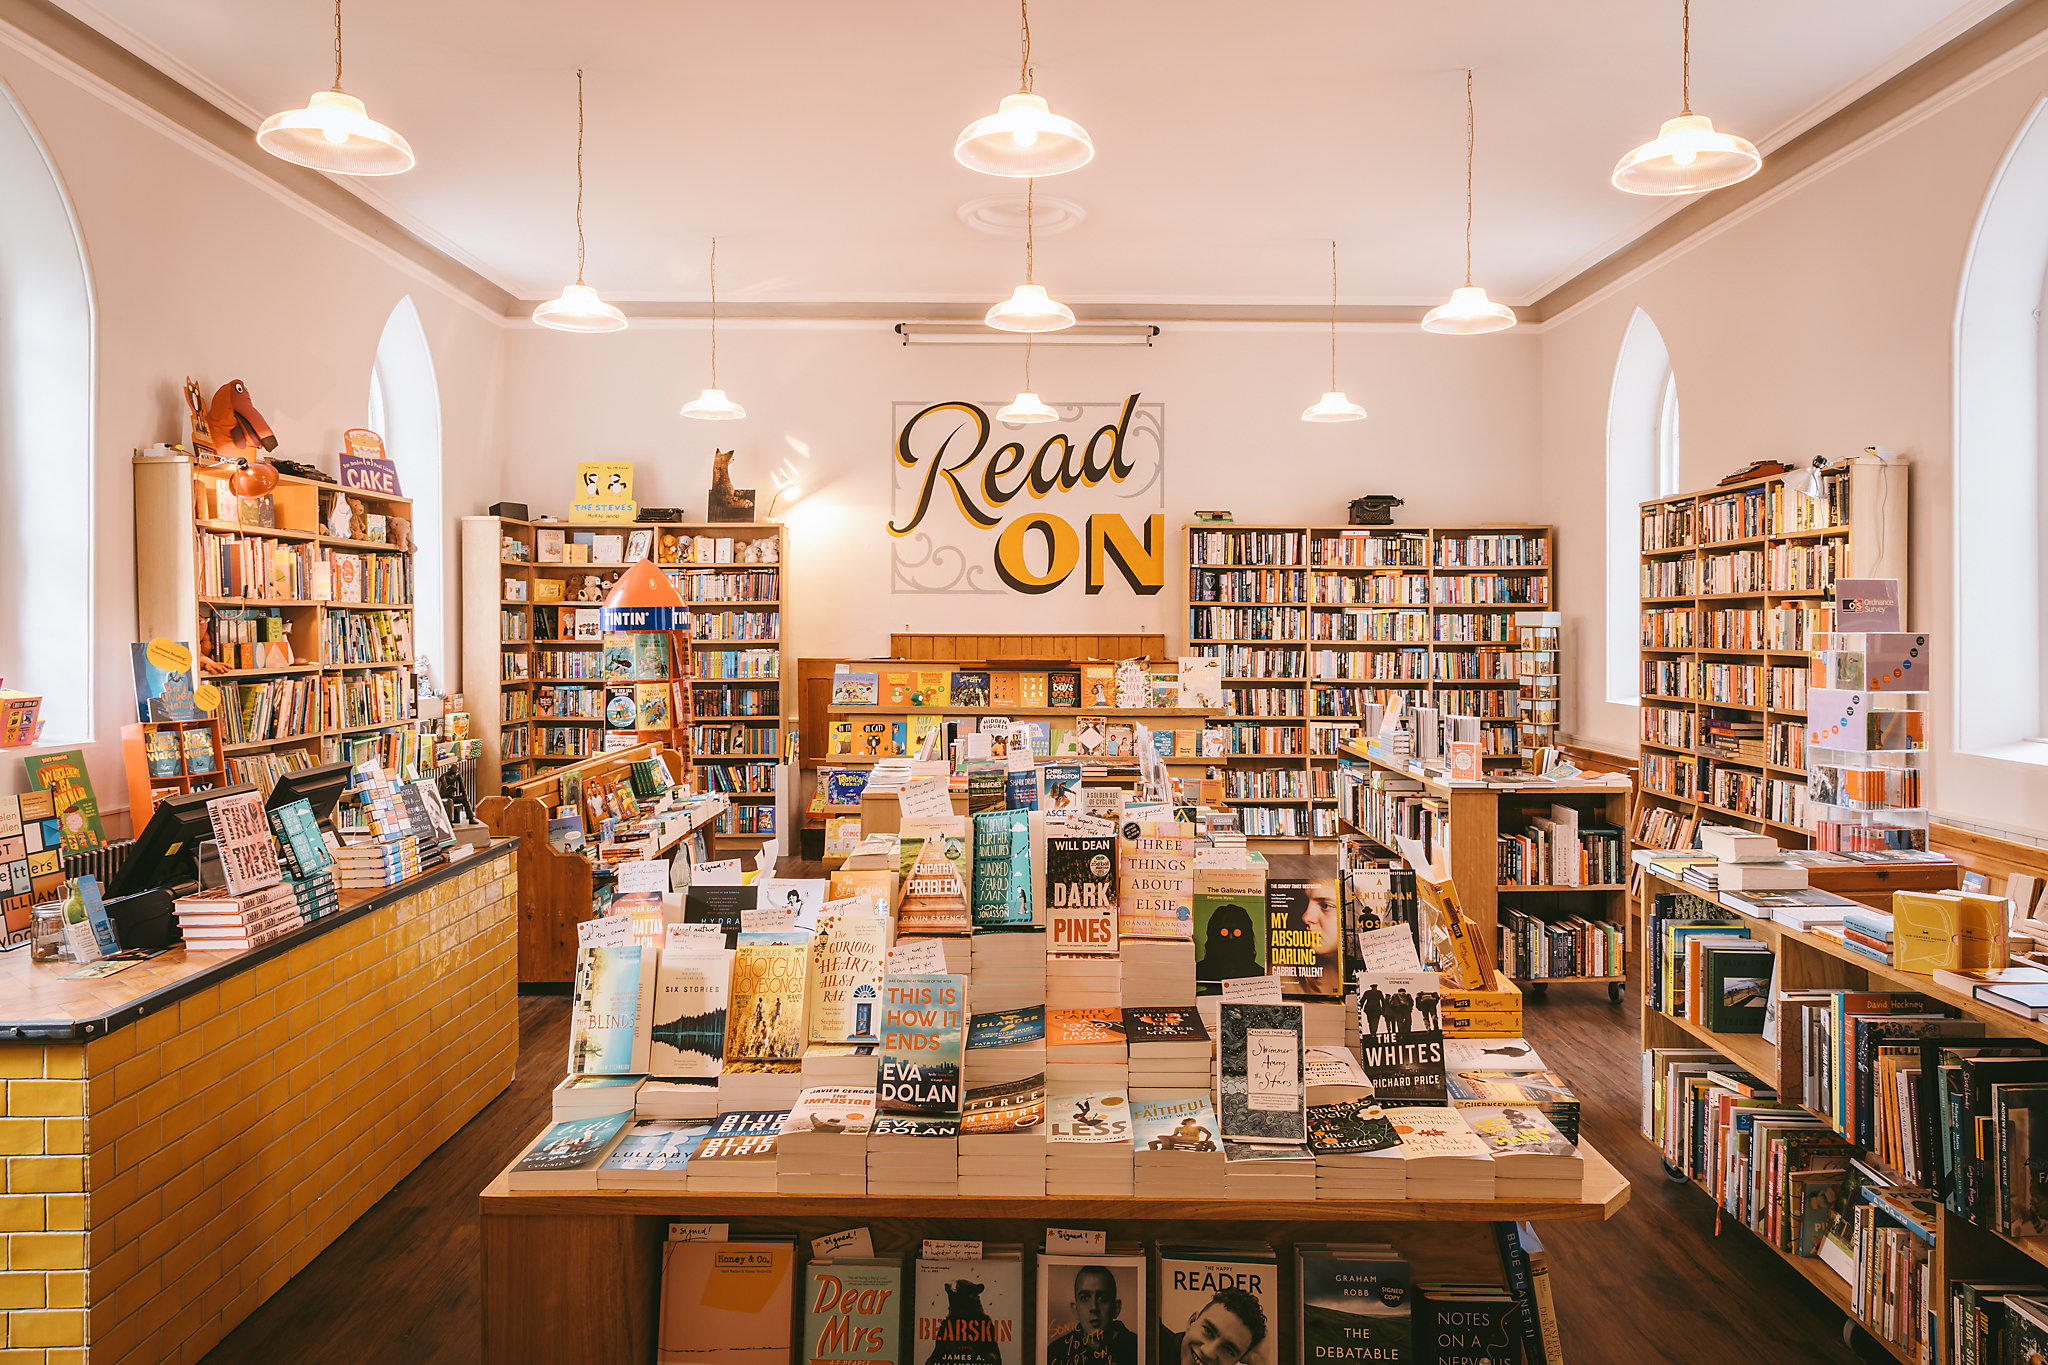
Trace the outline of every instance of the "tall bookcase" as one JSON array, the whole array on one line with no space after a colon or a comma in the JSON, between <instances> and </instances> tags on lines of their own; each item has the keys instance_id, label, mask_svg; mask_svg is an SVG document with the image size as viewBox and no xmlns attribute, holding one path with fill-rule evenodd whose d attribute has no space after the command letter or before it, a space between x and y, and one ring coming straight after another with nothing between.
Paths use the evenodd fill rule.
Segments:
<instances>
[{"instance_id":1,"label":"tall bookcase","mask_svg":"<svg viewBox=\"0 0 2048 1365\"><path fill-rule=\"evenodd\" d=\"M1238 810L1246 835L1291 851L1329 851L1338 836L1335 778L1338 745L1355 733L1367 704L1395 697L1481 718L1490 769L1519 764L1520 677L1516 617L1555 611L1553 528L1528 524L1427 527L1292 526L1200 523L1184 526L1187 650L1222 659L1228 754L1223 799Z\"/></svg>"},{"instance_id":2,"label":"tall bookcase","mask_svg":"<svg viewBox=\"0 0 2048 1365\"><path fill-rule=\"evenodd\" d=\"M1778 474L1641 504L1640 665L1641 693L1639 799L1631 833L1638 847L1671 847L1702 820L1766 832L1791 847L1806 847L1804 728L1810 639L1831 628L1835 578L1898 578L1902 601L1906 592L1908 472L1905 464L1860 457L1825 472L1820 497L1807 497Z\"/></svg>"},{"instance_id":3,"label":"tall bookcase","mask_svg":"<svg viewBox=\"0 0 2048 1365\"><path fill-rule=\"evenodd\" d=\"M281 773L341 759L376 758L382 766L413 776L433 746L416 739L412 678L414 557L400 521L410 523L411 501L283 474L267 498L269 525L260 525L262 505L235 499L227 485L230 466L197 466L188 455L134 459L138 635L187 641L205 661L202 680L219 686L223 779L268 788ZM388 539L328 535L337 498L357 504L365 520L351 531L370 531L369 518L382 518Z\"/></svg>"},{"instance_id":4,"label":"tall bookcase","mask_svg":"<svg viewBox=\"0 0 2048 1365\"><path fill-rule=\"evenodd\" d=\"M789 803L788 756L797 721L783 682L791 671L783 629L789 567L787 531L781 523L589 523L462 517L464 689L484 743L478 786L489 792L601 751L604 731L600 636L562 638L563 610L594 609L625 564L541 559L544 534L630 537L648 531L656 564L674 580L693 615L688 686L694 721L689 749L697 789L728 792L733 807L713 830L724 846L759 844L785 828Z\"/></svg>"}]
</instances>

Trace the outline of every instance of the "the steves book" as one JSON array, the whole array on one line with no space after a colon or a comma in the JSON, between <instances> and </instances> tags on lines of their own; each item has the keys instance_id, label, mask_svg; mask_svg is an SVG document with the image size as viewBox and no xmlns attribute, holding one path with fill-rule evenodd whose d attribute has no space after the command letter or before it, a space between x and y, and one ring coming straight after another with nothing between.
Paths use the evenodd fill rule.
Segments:
<instances>
[{"instance_id":1,"label":"the steves book","mask_svg":"<svg viewBox=\"0 0 2048 1365\"><path fill-rule=\"evenodd\" d=\"M1021 1256L958 1261L921 1260L917 1263L915 1326L908 1365L1022 1365L1024 1337Z\"/></svg>"},{"instance_id":2,"label":"the steves book","mask_svg":"<svg viewBox=\"0 0 2048 1365\"><path fill-rule=\"evenodd\" d=\"M804 1328L800 1361L805 1365L840 1365L857 1361L907 1365L901 1326L903 1311L903 1264L897 1257L813 1260L804 1268Z\"/></svg>"},{"instance_id":3,"label":"the steves book","mask_svg":"<svg viewBox=\"0 0 2048 1365\"><path fill-rule=\"evenodd\" d=\"M891 932L887 918L864 903L845 912L821 913L811 947L808 1013L810 1042L875 1042L880 1015L880 990Z\"/></svg>"},{"instance_id":4,"label":"the steves book","mask_svg":"<svg viewBox=\"0 0 2048 1365\"><path fill-rule=\"evenodd\" d=\"M804 1010L808 981L808 949L801 944L743 944L734 953L725 1056L726 1061L795 1061L801 1058L805 1041Z\"/></svg>"},{"instance_id":5,"label":"the steves book","mask_svg":"<svg viewBox=\"0 0 2048 1365\"><path fill-rule=\"evenodd\" d=\"M1212 993L1224 981L1265 975L1267 957L1264 873L1257 868L1225 869L1198 868L1192 904L1197 986Z\"/></svg>"},{"instance_id":6,"label":"the steves book","mask_svg":"<svg viewBox=\"0 0 2048 1365\"><path fill-rule=\"evenodd\" d=\"M584 947L579 951L574 990L568 1072L572 1075L636 1074L648 1071L649 1025L655 994L657 953L636 945Z\"/></svg>"},{"instance_id":7,"label":"the steves book","mask_svg":"<svg viewBox=\"0 0 2048 1365\"><path fill-rule=\"evenodd\" d=\"M733 951L708 948L670 948L658 953L657 986L650 1033L649 1074L667 1077L715 1077L720 1073L726 1036Z\"/></svg>"},{"instance_id":8,"label":"the steves book","mask_svg":"<svg viewBox=\"0 0 2048 1365\"><path fill-rule=\"evenodd\" d=\"M1224 1138L1253 1142L1300 1144L1306 1139L1306 1109L1302 1051L1303 1014L1301 1005L1252 1003L1225 1000L1220 1007L1218 1109Z\"/></svg>"},{"instance_id":9,"label":"the steves book","mask_svg":"<svg viewBox=\"0 0 2048 1365\"><path fill-rule=\"evenodd\" d=\"M1113 956L1118 952L1116 889L1116 838L1048 834L1045 840L1046 913L1049 933L1048 950L1055 954L1088 954Z\"/></svg>"},{"instance_id":10,"label":"the steves book","mask_svg":"<svg viewBox=\"0 0 2048 1365\"><path fill-rule=\"evenodd\" d=\"M1157 1304L1154 1360L1160 1365L1178 1365L1189 1359L1216 1365L1235 1360L1247 1365L1272 1365L1279 1360L1279 1291L1276 1255L1264 1244L1202 1246L1161 1243L1157 1249Z\"/></svg>"},{"instance_id":11,"label":"the steves book","mask_svg":"<svg viewBox=\"0 0 2048 1365\"><path fill-rule=\"evenodd\" d=\"M789 1365L792 1349L797 1256L794 1242L757 1240L721 1242L665 1242L657 1355L658 1365Z\"/></svg>"},{"instance_id":12,"label":"the steves book","mask_svg":"<svg viewBox=\"0 0 2048 1365\"><path fill-rule=\"evenodd\" d=\"M1376 1096L1383 1104L1445 1104L1447 1099L1438 974L1422 973L1361 973L1358 979L1359 1040L1361 1065L1374 1084Z\"/></svg>"},{"instance_id":13,"label":"the steves book","mask_svg":"<svg viewBox=\"0 0 2048 1365\"><path fill-rule=\"evenodd\" d=\"M1270 878L1266 886L1267 975L1280 978L1284 994L1291 998L1340 998L1343 994L1341 911L1336 898L1334 882L1326 879Z\"/></svg>"},{"instance_id":14,"label":"the steves book","mask_svg":"<svg viewBox=\"0 0 2048 1365\"><path fill-rule=\"evenodd\" d=\"M965 977L957 975L887 975L883 983L883 1017L878 1072L879 1105L882 1113L957 1118L962 1112L961 1070L965 1022Z\"/></svg>"},{"instance_id":15,"label":"the steves book","mask_svg":"<svg viewBox=\"0 0 2048 1365\"><path fill-rule=\"evenodd\" d=\"M737 948L743 912L756 908L757 888L753 886L705 885L691 885L685 890L684 923L716 924L724 931L726 948Z\"/></svg>"},{"instance_id":16,"label":"the steves book","mask_svg":"<svg viewBox=\"0 0 2048 1365\"><path fill-rule=\"evenodd\" d=\"M1189 939L1193 935L1192 912L1194 848L1193 826L1165 820L1127 821L1122 830L1120 879L1117 893L1119 937Z\"/></svg>"},{"instance_id":17,"label":"the steves book","mask_svg":"<svg viewBox=\"0 0 2048 1365\"><path fill-rule=\"evenodd\" d=\"M1384 1248L1299 1243L1296 1248L1297 1359L1339 1365L1379 1365L1390 1362L1417 1365L1426 1358L1416 1352L1413 1339L1412 1298L1409 1264Z\"/></svg>"},{"instance_id":18,"label":"the steves book","mask_svg":"<svg viewBox=\"0 0 2048 1365\"><path fill-rule=\"evenodd\" d=\"M1020 809L984 813L973 817L973 860L972 921L976 928L1010 925L1029 925L1034 921L1031 900L1032 874L1030 863L1031 837L1029 813Z\"/></svg>"}]
</instances>

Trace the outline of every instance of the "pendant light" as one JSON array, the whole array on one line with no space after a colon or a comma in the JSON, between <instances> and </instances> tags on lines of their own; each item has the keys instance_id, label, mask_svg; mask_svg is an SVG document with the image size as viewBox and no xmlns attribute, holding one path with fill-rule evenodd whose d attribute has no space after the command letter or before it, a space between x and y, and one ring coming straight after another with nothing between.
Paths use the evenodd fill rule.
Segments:
<instances>
[{"instance_id":1,"label":"pendant light","mask_svg":"<svg viewBox=\"0 0 2048 1365\"><path fill-rule=\"evenodd\" d=\"M273 114L260 125L256 138L260 147L281 159L327 173L363 176L394 175L410 170L416 162L408 142L392 129L369 118L363 102L342 91L342 29L340 0L335 0L335 79L333 89L313 94L304 108Z\"/></svg>"},{"instance_id":2,"label":"pendant light","mask_svg":"<svg viewBox=\"0 0 2048 1365\"><path fill-rule=\"evenodd\" d=\"M626 317L618 308L605 302L584 281L586 249L583 220L584 178L583 161L584 127L583 72L580 67L577 71L578 116L576 225L578 245L578 271L575 283L566 286L559 297L538 305L533 314L534 323L557 330L581 333L600 333L621 330L628 326Z\"/></svg>"},{"instance_id":3,"label":"pendant light","mask_svg":"<svg viewBox=\"0 0 2048 1365\"><path fill-rule=\"evenodd\" d=\"M1689 85L1690 48L1689 35L1689 0L1683 0L1682 114L1663 123L1656 138L1632 150L1617 163L1611 179L1615 187L1629 193L1651 196L1675 196L1702 192L1734 184L1756 174L1763 160L1754 145L1742 138L1715 130L1710 119L1691 111Z\"/></svg>"},{"instance_id":4,"label":"pendant light","mask_svg":"<svg viewBox=\"0 0 2048 1365\"><path fill-rule=\"evenodd\" d=\"M1054 409L1043 403L1031 388L1030 371L1032 336L1027 333L1025 337L1025 364L1024 387L1011 403L998 410L995 416L998 421L1013 425L1042 423L1057 420L1058 414Z\"/></svg>"},{"instance_id":5,"label":"pendant light","mask_svg":"<svg viewBox=\"0 0 2048 1365\"><path fill-rule=\"evenodd\" d=\"M1027 183L1027 262L1026 283L1018 285L1010 298L992 307L985 316L986 325L999 330L1028 333L1057 331L1074 325L1075 316L1067 306L1050 298L1044 288L1032 282L1034 273L1033 196L1035 180Z\"/></svg>"},{"instance_id":6,"label":"pendant light","mask_svg":"<svg viewBox=\"0 0 2048 1365\"><path fill-rule=\"evenodd\" d=\"M964 167L984 173L1013 178L1032 178L1071 171L1088 163L1094 155L1093 143L1081 125L1051 112L1045 100L1032 93L1028 0L1020 0L1022 59L1020 67L1020 92L1003 98L996 113L970 123L958 136L953 154Z\"/></svg>"},{"instance_id":7,"label":"pendant light","mask_svg":"<svg viewBox=\"0 0 2048 1365\"><path fill-rule=\"evenodd\" d=\"M1466 283L1453 291L1448 301L1427 313L1421 323L1423 330L1437 333L1459 335L1483 334L1513 327L1517 320L1509 306L1489 300L1484 289L1472 283L1473 177L1475 126L1472 70L1465 70L1468 113L1466 249Z\"/></svg>"},{"instance_id":8,"label":"pendant light","mask_svg":"<svg viewBox=\"0 0 2048 1365\"><path fill-rule=\"evenodd\" d=\"M703 390L699 397L683 405L681 415L702 420L737 420L746 417L745 408L729 399L718 385L716 371L716 240L715 235L711 241L710 269L709 273L711 294L710 339L711 386Z\"/></svg>"},{"instance_id":9,"label":"pendant light","mask_svg":"<svg viewBox=\"0 0 2048 1365\"><path fill-rule=\"evenodd\" d=\"M1309 422L1328 423L1362 420L1368 415L1363 407L1349 401L1337 387L1336 351L1337 347L1337 272L1336 241L1331 239L1331 275L1332 285L1330 326L1331 388L1320 400L1303 411L1302 420Z\"/></svg>"}]
</instances>

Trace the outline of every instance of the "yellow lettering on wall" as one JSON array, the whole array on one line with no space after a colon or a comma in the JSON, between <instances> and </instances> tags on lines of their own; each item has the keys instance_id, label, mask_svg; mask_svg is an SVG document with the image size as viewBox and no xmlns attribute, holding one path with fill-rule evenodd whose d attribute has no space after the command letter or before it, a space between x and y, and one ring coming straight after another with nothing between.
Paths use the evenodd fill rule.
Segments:
<instances>
[{"instance_id":1,"label":"yellow lettering on wall","mask_svg":"<svg viewBox=\"0 0 2048 1365\"><path fill-rule=\"evenodd\" d=\"M1000 577L1013 590L1030 594L1040 594L1050 591L1070 575L1080 558L1080 540L1072 526L1062 518L1043 512L1028 512L1018 517L1003 529L996 546L995 567ZM1047 553L1047 566L1043 575L1030 572L1025 556L1026 540L1035 529L1043 534Z\"/></svg>"},{"instance_id":2,"label":"yellow lettering on wall","mask_svg":"<svg viewBox=\"0 0 2048 1365\"><path fill-rule=\"evenodd\" d=\"M1092 515L1087 519L1088 557L1086 592L1090 595L1098 594L1104 586L1106 562L1112 560L1136 594L1153 596L1162 590L1165 579L1165 538L1163 513L1154 513L1146 520L1144 539L1140 540L1122 516L1117 514Z\"/></svg>"}]
</instances>

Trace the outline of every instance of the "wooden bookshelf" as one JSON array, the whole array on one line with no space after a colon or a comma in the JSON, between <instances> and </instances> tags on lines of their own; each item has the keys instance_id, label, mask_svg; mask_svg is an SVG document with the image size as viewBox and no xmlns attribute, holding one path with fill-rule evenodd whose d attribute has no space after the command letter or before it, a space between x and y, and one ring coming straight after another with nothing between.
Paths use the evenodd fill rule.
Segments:
<instances>
[{"instance_id":1,"label":"wooden bookshelf","mask_svg":"<svg viewBox=\"0 0 2048 1365\"><path fill-rule=\"evenodd\" d=\"M137 635L186 641L202 659L200 682L212 682L222 690L219 781L256 783L266 793L280 770L369 757L406 778L421 775L416 755L432 756L432 741L407 735L419 727L413 690L413 553L410 534L393 527L389 541L326 534L337 498L347 498L367 514L410 523L411 501L280 473L268 498L270 527L237 518L258 514L255 504L239 504L226 487L233 466L198 464L188 456L134 458ZM244 732L241 702L251 689L303 686L302 724ZM282 632L277 659L245 662L226 653L237 636ZM253 562L259 555L267 561L258 576L239 577L240 592L225 592L220 561L238 558ZM373 601L339 600L352 580Z\"/></svg>"},{"instance_id":2,"label":"wooden bookshelf","mask_svg":"<svg viewBox=\"0 0 2048 1365\"><path fill-rule=\"evenodd\" d=\"M655 561L673 580L693 613L689 674L692 782L697 790L729 790L732 806L715 832L722 848L757 847L787 828L791 787L787 765L796 724L789 652L785 639L789 565L787 529L779 522L727 523L671 522L588 523L461 517L464 684L484 747L478 786L487 793L591 756L603 747L602 680L596 667L601 641L558 638L547 626L561 608L595 608L625 564L542 560L541 532L629 537L636 531L650 531ZM542 716L540 703L585 696L593 688L600 699L596 713ZM714 541L710 559L696 557L699 537ZM561 676L585 667L564 657L589 657L588 676ZM556 587L561 597L538 601L537 593ZM728 752L728 740L760 752Z\"/></svg>"},{"instance_id":3,"label":"wooden bookshelf","mask_svg":"<svg viewBox=\"0 0 2048 1365\"><path fill-rule=\"evenodd\" d=\"M1338 743L1356 729L1365 704L1394 697L1481 718L1491 770L1519 765L1525 748L1519 737L1521 683L1515 622L1519 613L1556 611L1554 528L1527 524L1363 527L1200 523L1183 526L1187 650L1223 660L1229 754L1224 778L1226 802L1239 808L1248 835L1273 851L1329 852L1338 834L1334 774ZM1264 794L1279 789L1301 793L1285 800Z\"/></svg>"}]
</instances>

